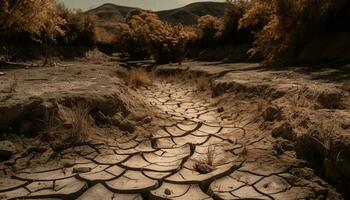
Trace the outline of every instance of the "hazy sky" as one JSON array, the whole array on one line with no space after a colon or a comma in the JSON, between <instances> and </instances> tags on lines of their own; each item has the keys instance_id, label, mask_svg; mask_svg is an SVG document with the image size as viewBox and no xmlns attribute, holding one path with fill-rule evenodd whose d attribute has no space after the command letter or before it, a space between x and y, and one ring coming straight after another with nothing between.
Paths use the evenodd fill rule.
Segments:
<instances>
[{"instance_id":1,"label":"hazy sky","mask_svg":"<svg viewBox=\"0 0 350 200\"><path fill-rule=\"evenodd\" d=\"M58 0L59 2L63 2L67 7L72 8L79 8L85 10L99 6L105 3L113 3L115 4L128 6L135 7L152 10L162 10L175 8L180 7L186 5L190 3L204 1L211 1L222 2L225 0Z\"/></svg>"}]
</instances>

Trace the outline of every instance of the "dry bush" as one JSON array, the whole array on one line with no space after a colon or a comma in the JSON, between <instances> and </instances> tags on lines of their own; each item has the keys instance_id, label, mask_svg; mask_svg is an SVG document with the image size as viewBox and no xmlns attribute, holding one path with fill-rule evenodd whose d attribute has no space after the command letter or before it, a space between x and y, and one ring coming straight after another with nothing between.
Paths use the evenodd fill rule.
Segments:
<instances>
[{"instance_id":1,"label":"dry bush","mask_svg":"<svg viewBox=\"0 0 350 200\"><path fill-rule=\"evenodd\" d=\"M56 0L0 0L0 44L4 46L9 46L13 44L21 45L40 41L39 42L46 45L48 43L55 40L57 36L61 36L65 34L61 26L65 25L66 21L60 16L56 7Z\"/></svg>"},{"instance_id":2,"label":"dry bush","mask_svg":"<svg viewBox=\"0 0 350 200\"><path fill-rule=\"evenodd\" d=\"M302 49L306 42L324 30L328 26L332 18L346 1L318 0L302 0L298 1L286 0L255 0L251 2L249 7L240 21L240 28L250 28L254 30L255 34L255 38L254 47L250 51L251 54L261 53L264 57L266 63L288 62L296 56L298 52Z\"/></svg>"},{"instance_id":3,"label":"dry bush","mask_svg":"<svg viewBox=\"0 0 350 200\"><path fill-rule=\"evenodd\" d=\"M62 30L66 33L57 39L60 44L64 45L83 46L87 46L94 47L96 43L96 17L89 15L85 15L82 11L78 10L70 10L66 8L62 3L57 6L59 16L65 20L66 24L62 26Z\"/></svg>"},{"instance_id":4,"label":"dry bush","mask_svg":"<svg viewBox=\"0 0 350 200\"><path fill-rule=\"evenodd\" d=\"M56 0L0 0L0 31L2 35L7 35L17 33L25 32L37 37L45 36L51 39L54 39L56 35L64 34L64 33L60 26L65 24L65 20L59 16L57 10L55 6Z\"/></svg>"},{"instance_id":5,"label":"dry bush","mask_svg":"<svg viewBox=\"0 0 350 200\"><path fill-rule=\"evenodd\" d=\"M224 23L223 19L209 15L206 15L199 18L197 24L198 30L197 35L198 33L198 37L197 39L202 43L206 45L213 43L214 44L216 43L219 36L221 30L223 29Z\"/></svg>"},{"instance_id":6,"label":"dry bush","mask_svg":"<svg viewBox=\"0 0 350 200\"><path fill-rule=\"evenodd\" d=\"M120 34L115 38L122 52L126 52L132 59L143 59L152 56L155 60L158 63L181 62L184 56L186 46L194 33L189 32L180 25L173 26L160 20L157 14L149 11L133 10L128 15L125 24L120 24L118 28Z\"/></svg>"},{"instance_id":7,"label":"dry bush","mask_svg":"<svg viewBox=\"0 0 350 200\"><path fill-rule=\"evenodd\" d=\"M126 84L130 87L134 88L138 88L142 86L149 86L153 84L154 77L153 73L148 72L145 70L140 68L136 68L131 70L130 70L128 74L126 75L125 80Z\"/></svg>"},{"instance_id":8,"label":"dry bush","mask_svg":"<svg viewBox=\"0 0 350 200\"><path fill-rule=\"evenodd\" d=\"M243 16L246 11L249 4L247 1L241 0L227 0L227 8L225 14L223 18L223 24L217 35L217 37L223 41L230 41L234 43L251 43L250 29L239 29L239 22L240 20Z\"/></svg>"}]
</instances>

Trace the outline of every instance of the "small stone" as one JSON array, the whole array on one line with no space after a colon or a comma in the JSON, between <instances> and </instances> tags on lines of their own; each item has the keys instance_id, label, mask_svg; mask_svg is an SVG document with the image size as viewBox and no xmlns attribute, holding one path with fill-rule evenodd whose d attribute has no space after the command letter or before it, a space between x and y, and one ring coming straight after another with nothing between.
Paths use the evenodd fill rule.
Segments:
<instances>
[{"instance_id":1,"label":"small stone","mask_svg":"<svg viewBox=\"0 0 350 200\"><path fill-rule=\"evenodd\" d=\"M170 194L172 193L170 189L166 188L164 192L164 194L168 195L172 195Z\"/></svg>"},{"instance_id":2,"label":"small stone","mask_svg":"<svg viewBox=\"0 0 350 200\"><path fill-rule=\"evenodd\" d=\"M293 141L295 140L296 135L294 131L292 126L287 122L286 122L281 125L277 127L272 130L272 136L275 138L281 137L288 140Z\"/></svg>"},{"instance_id":3,"label":"small stone","mask_svg":"<svg viewBox=\"0 0 350 200\"><path fill-rule=\"evenodd\" d=\"M224 108L222 107L221 107L217 109L217 112L220 113L224 112Z\"/></svg>"},{"instance_id":4,"label":"small stone","mask_svg":"<svg viewBox=\"0 0 350 200\"><path fill-rule=\"evenodd\" d=\"M207 164L201 163L197 163L195 164L195 168L199 173L203 174L207 174L213 172L215 169L216 168Z\"/></svg>"},{"instance_id":5,"label":"small stone","mask_svg":"<svg viewBox=\"0 0 350 200\"><path fill-rule=\"evenodd\" d=\"M350 129L350 122L345 122L347 123L342 123L341 126L341 128L345 130Z\"/></svg>"},{"instance_id":6,"label":"small stone","mask_svg":"<svg viewBox=\"0 0 350 200\"><path fill-rule=\"evenodd\" d=\"M269 107L264 111L262 115L265 121L269 121L271 122L275 120L280 117L281 113L280 109L271 106Z\"/></svg>"},{"instance_id":7,"label":"small stone","mask_svg":"<svg viewBox=\"0 0 350 200\"><path fill-rule=\"evenodd\" d=\"M75 162L72 160L66 159L61 160L60 162L62 166L62 167L67 168L71 167L75 165Z\"/></svg>"},{"instance_id":8,"label":"small stone","mask_svg":"<svg viewBox=\"0 0 350 200\"><path fill-rule=\"evenodd\" d=\"M152 121L153 120L151 116L146 116L142 121L142 123L147 124L151 123Z\"/></svg>"},{"instance_id":9,"label":"small stone","mask_svg":"<svg viewBox=\"0 0 350 200\"><path fill-rule=\"evenodd\" d=\"M16 149L15 145L12 142L8 141L0 141L0 160L1 160L5 161L8 160L17 152Z\"/></svg>"},{"instance_id":10,"label":"small stone","mask_svg":"<svg viewBox=\"0 0 350 200\"><path fill-rule=\"evenodd\" d=\"M4 72L0 72L0 76L3 76L7 74Z\"/></svg>"},{"instance_id":11,"label":"small stone","mask_svg":"<svg viewBox=\"0 0 350 200\"><path fill-rule=\"evenodd\" d=\"M325 91L320 94L319 95L317 99L318 103L325 108L330 109L338 109L343 107L343 97L341 93L329 91Z\"/></svg>"},{"instance_id":12,"label":"small stone","mask_svg":"<svg viewBox=\"0 0 350 200\"><path fill-rule=\"evenodd\" d=\"M120 122L119 126L118 126L121 131L126 131L130 133L133 133L135 130L135 125L129 121L128 120L124 120Z\"/></svg>"},{"instance_id":13,"label":"small stone","mask_svg":"<svg viewBox=\"0 0 350 200\"><path fill-rule=\"evenodd\" d=\"M5 167L6 166L10 166L8 167L13 166L15 165L15 162L13 161L8 161L4 162Z\"/></svg>"},{"instance_id":14,"label":"small stone","mask_svg":"<svg viewBox=\"0 0 350 200\"><path fill-rule=\"evenodd\" d=\"M92 169L89 167L79 167L77 168L73 168L73 173L87 173L91 171Z\"/></svg>"}]
</instances>

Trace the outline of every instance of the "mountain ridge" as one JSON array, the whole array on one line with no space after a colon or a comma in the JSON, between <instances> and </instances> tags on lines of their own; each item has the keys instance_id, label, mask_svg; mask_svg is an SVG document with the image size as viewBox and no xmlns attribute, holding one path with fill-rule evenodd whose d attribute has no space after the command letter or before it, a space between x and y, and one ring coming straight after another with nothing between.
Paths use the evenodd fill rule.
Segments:
<instances>
[{"instance_id":1,"label":"mountain ridge","mask_svg":"<svg viewBox=\"0 0 350 200\"><path fill-rule=\"evenodd\" d=\"M225 12L227 3L223 2L213 2L207 1L209 2L195 2L179 8L157 11L156 12L159 16L161 20L174 24L180 23L186 25L192 25L196 23L198 18L205 15L211 15L217 17L222 17ZM84 13L91 14L97 16L98 20L103 21L119 22L123 22L128 12L135 9L139 9L141 8L133 7L123 6L111 3L107 3L100 6L90 10L89 10Z\"/></svg>"}]
</instances>

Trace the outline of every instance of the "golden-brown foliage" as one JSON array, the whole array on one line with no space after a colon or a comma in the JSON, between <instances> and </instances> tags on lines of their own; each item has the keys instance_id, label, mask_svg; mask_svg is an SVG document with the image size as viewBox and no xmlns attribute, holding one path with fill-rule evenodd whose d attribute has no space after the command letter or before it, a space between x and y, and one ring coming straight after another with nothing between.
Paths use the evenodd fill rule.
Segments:
<instances>
[{"instance_id":1,"label":"golden-brown foliage","mask_svg":"<svg viewBox=\"0 0 350 200\"><path fill-rule=\"evenodd\" d=\"M90 46L94 46L96 42L96 18L90 15L86 15L79 10L70 10L66 8L62 3L57 6L58 13L61 18L65 19L66 23L65 25L61 26L62 30L66 33L64 36L58 38L60 43L64 45L69 45Z\"/></svg>"},{"instance_id":2,"label":"golden-brown foliage","mask_svg":"<svg viewBox=\"0 0 350 200\"><path fill-rule=\"evenodd\" d=\"M207 15L199 18L197 26L198 30L197 32L198 36L196 43L203 47L211 46L224 45L235 45L246 44L250 45L252 43L251 30L244 28L238 30L239 21L242 17L248 5L247 1L239 0L235 1L229 0L227 2L227 7L223 18L219 18Z\"/></svg>"},{"instance_id":3,"label":"golden-brown foliage","mask_svg":"<svg viewBox=\"0 0 350 200\"><path fill-rule=\"evenodd\" d=\"M253 0L240 22L240 28L244 28L251 27L255 28L255 37L254 48L252 48L250 52L254 54L258 52L263 54L267 63L278 62L282 60L285 62L294 57L297 52L301 49L303 44L314 37L325 26L324 22L326 21L330 13L335 13L345 1L319 0Z\"/></svg>"},{"instance_id":4,"label":"golden-brown foliage","mask_svg":"<svg viewBox=\"0 0 350 200\"><path fill-rule=\"evenodd\" d=\"M224 22L223 19L209 15L207 15L200 17L198 20L197 27L199 28L198 35L199 40L200 40L207 43L214 42L216 42L217 39L224 26Z\"/></svg>"},{"instance_id":5,"label":"golden-brown foliage","mask_svg":"<svg viewBox=\"0 0 350 200\"><path fill-rule=\"evenodd\" d=\"M63 35L64 31L61 29L61 25L65 25L65 20L59 16L57 10L55 6L57 2L54 0L0 0L0 32L3 37L9 36L15 33L27 33L35 37L40 38L44 37L49 39L54 40L57 35Z\"/></svg>"},{"instance_id":6,"label":"golden-brown foliage","mask_svg":"<svg viewBox=\"0 0 350 200\"><path fill-rule=\"evenodd\" d=\"M221 37L223 41L224 40L242 41L246 42L247 41L249 37L249 33L244 29L238 29L239 25L239 21L242 17L244 14L246 10L248 5L247 1L241 0L227 0L227 8L225 14L223 18L223 25L219 33L218 32L218 37Z\"/></svg>"},{"instance_id":7,"label":"golden-brown foliage","mask_svg":"<svg viewBox=\"0 0 350 200\"><path fill-rule=\"evenodd\" d=\"M116 38L122 51L128 53L131 58L138 59L144 58L150 55L159 63L177 62L181 62L185 52L185 48L190 39L194 36L194 33L186 31L181 25L177 25L173 26L160 20L157 14L149 11L135 10L128 14L125 24L119 24L120 35Z\"/></svg>"}]
</instances>

